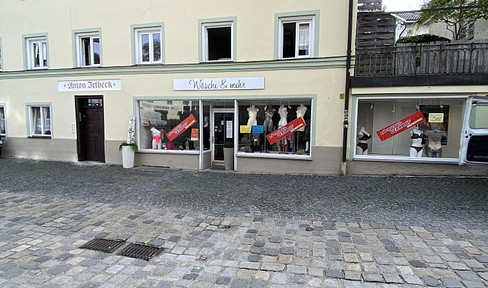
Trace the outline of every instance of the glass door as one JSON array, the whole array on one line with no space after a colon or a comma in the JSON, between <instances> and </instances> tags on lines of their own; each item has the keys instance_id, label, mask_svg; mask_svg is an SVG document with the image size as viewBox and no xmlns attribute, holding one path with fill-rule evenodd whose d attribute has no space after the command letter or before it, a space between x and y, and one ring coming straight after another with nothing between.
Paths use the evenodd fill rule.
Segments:
<instances>
[{"instance_id":1,"label":"glass door","mask_svg":"<svg viewBox=\"0 0 488 288\"><path fill-rule=\"evenodd\" d=\"M226 142L231 142L233 145L234 125L234 115L233 110L214 110L212 120L213 124L212 135L212 161L224 161L224 146Z\"/></svg>"}]
</instances>

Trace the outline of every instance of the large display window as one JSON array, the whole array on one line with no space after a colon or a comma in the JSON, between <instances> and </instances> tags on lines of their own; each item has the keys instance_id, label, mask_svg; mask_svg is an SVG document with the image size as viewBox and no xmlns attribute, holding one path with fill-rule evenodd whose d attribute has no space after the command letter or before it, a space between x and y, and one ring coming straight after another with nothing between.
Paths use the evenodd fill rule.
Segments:
<instances>
[{"instance_id":1,"label":"large display window","mask_svg":"<svg viewBox=\"0 0 488 288\"><path fill-rule=\"evenodd\" d=\"M140 100L138 105L139 113L139 149L147 149L163 151L177 150L182 151L199 151L201 138L199 118L200 114L199 100L188 100L184 101L178 100ZM209 149L207 144L204 149Z\"/></svg>"},{"instance_id":2,"label":"large display window","mask_svg":"<svg viewBox=\"0 0 488 288\"><path fill-rule=\"evenodd\" d=\"M430 161L434 159L446 159L459 157L461 131L465 99L445 98L430 98L386 99L382 98L358 99L357 104L357 117L355 141L355 157L360 158L371 158L385 156L389 159L406 158L410 160Z\"/></svg>"},{"instance_id":3,"label":"large display window","mask_svg":"<svg viewBox=\"0 0 488 288\"><path fill-rule=\"evenodd\" d=\"M260 154L310 155L310 149L311 99L287 100L254 100L238 101L239 136L238 141L238 151L255 155Z\"/></svg>"}]
</instances>

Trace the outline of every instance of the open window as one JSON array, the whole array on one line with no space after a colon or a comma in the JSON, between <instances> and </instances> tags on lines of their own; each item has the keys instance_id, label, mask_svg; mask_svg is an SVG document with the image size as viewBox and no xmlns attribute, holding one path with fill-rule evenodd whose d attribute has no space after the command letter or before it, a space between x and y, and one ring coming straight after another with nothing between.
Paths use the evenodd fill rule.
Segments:
<instances>
[{"instance_id":1,"label":"open window","mask_svg":"<svg viewBox=\"0 0 488 288\"><path fill-rule=\"evenodd\" d=\"M306 16L302 17L280 18L279 37L280 37L279 48L279 59L298 58L303 58L312 57L314 52L314 21L315 17L311 16Z\"/></svg>"},{"instance_id":2,"label":"open window","mask_svg":"<svg viewBox=\"0 0 488 288\"><path fill-rule=\"evenodd\" d=\"M472 162L477 162L488 163L488 97L469 97L467 100L463 125L460 154L460 164L466 164Z\"/></svg>"},{"instance_id":3,"label":"open window","mask_svg":"<svg viewBox=\"0 0 488 288\"><path fill-rule=\"evenodd\" d=\"M101 62L101 48L100 33L96 32L91 33L82 33L76 34L77 64L78 67L100 66Z\"/></svg>"},{"instance_id":4,"label":"open window","mask_svg":"<svg viewBox=\"0 0 488 288\"><path fill-rule=\"evenodd\" d=\"M35 37L25 38L26 52L27 69L48 69L48 56L47 37L42 36L40 37Z\"/></svg>"},{"instance_id":5,"label":"open window","mask_svg":"<svg viewBox=\"0 0 488 288\"><path fill-rule=\"evenodd\" d=\"M233 22L220 22L218 23L205 23L202 25L203 33L203 52L203 62L226 61L232 61L234 56L233 53Z\"/></svg>"}]
</instances>

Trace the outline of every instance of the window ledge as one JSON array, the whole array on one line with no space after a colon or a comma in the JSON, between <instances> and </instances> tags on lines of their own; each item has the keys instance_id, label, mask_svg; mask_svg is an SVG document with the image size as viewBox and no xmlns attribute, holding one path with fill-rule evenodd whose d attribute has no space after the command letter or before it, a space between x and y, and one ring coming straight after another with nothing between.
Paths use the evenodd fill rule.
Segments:
<instances>
[{"instance_id":1,"label":"window ledge","mask_svg":"<svg viewBox=\"0 0 488 288\"><path fill-rule=\"evenodd\" d=\"M258 158L277 159L298 160L307 160L311 161L312 157L309 155L296 155L272 153L253 153L237 152L237 157L248 158Z\"/></svg>"},{"instance_id":2,"label":"window ledge","mask_svg":"<svg viewBox=\"0 0 488 288\"><path fill-rule=\"evenodd\" d=\"M140 149L136 152L140 153L155 154L180 154L193 155L197 155L201 152L198 150L174 150L156 149Z\"/></svg>"},{"instance_id":3,"label":"window ledge","mask_svg":"<svg viewBox=\"0 0 488 288\"><path fill-rule=\"evenodd\" d=\"M26 137L28 138L33 139L52 139L52 136L35 135L34 135L30 136Z\"/></svg>"},{"instance_id":4,"label":"window ledge","mask_svg":"<svg viewBox=\"0 0 488 288\"><path fill-rule=\"evenodd\" d=\"M415 157L401 156L371 155L354 155L353 160L361 161L392 162L415 163L422 163L427 164L425 163L442 164L459 164L459 158L443 158Z\"/></svg>"}]
</instances>

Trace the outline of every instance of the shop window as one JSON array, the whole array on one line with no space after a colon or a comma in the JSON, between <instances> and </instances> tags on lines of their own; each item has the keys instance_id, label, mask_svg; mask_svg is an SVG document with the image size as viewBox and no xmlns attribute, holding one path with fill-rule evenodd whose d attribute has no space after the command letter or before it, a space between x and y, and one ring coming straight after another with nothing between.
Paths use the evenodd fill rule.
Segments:
<instances>
[{"instance_id":1,"label":"shop window","mask_svg":"<svg viewBox=\"0 0 488 288\"><path fill-rule=\"evenodd\" d=\"M141 100L139 103L139 149L192 151L199 150L200 146L199 101L191 100L186 101L176 100Z\"/></svg>"},{"instance_id":2,"label":"shop window","mask_svg":"<svg viewBox=\"0 0 488 288\"><path fill-rule=\"evenodd\" d=\"M204 62L221 61L233 61L233 22L223 22L221 23L206 23L202 25L203 31L203 58Z\"/></svg>"},{"instance_id":3,"label":"shop window","mask_svg":"<svg viewBox=\"0 0 488 288\"><path fill-rule=\"evenodd\" d=\"M99 66L101 63L101 48L100 33L96 32L91 33L80 33L76 34L77 67L82 67Z\"/></svg>"},{"instance_id":4,"label":"shop window","mask_svg":"<svg viewBox=\"0 0 488 288\"><path fill-rule=\"evenodd\" d=\"M27 67L29 69L48 69L48 56L47 37L34 37L32 38L25 38L26 49L26 53Z\"/></svg>"},{"instance_id":5,"label":"shop window","mask_svg":"<svg viewBox=\"0 0 488 288\"><path fill-rule=\"evenodd\" d=\"M357 128L356 132L355 155L363 157L390 156L394 159L403 157L414 158L459 158L460 139L464 101L459 99L419 98L417 99L378 99L358 100Z\"/></svg>"},{"instance_id":6,"label":"shop window","mask_svg":"<svg viewBox=\"0 0 488 288\"><path fill-rule=\"evenodd\" d=\"M139 29L136 29L136 58L137 64L157 64L162 63L162 44L161 46L162 35L161 28L143 28Z\"/></svg>"},{"instance_id":7,"label":"shop window","mask_svg":"<svg viewBox=\"0 0 488 288\"><path fill-rule=\"evenodd\" d=\"M238 151L248 153L272 155L270 154L299 155L310 155L311 99L297 100L239 101L239 130Z\"/></svg>"},{"instance_id":8,"label":"shop window","mask_svg":"<svg viewBox=\"0 0 488 288\"><path fill-rule=\"evenodd\" d=\"M0 106L0 135L5 135L6 133L6 121L5 108L4 106Z\"/></svg>"},{"instance_id":9,"label":"shop window","mask_svg":"<svg viewBox=\"0 0 488 288\"><path fill-rule=\"evenodd\" d=\"M2 52L3 54L2 47L2 39L0 36L0 71L3 71L3 56Z\"/></svg>"},{"instance_id":10,"label":"shop window","mask_svg":"<svg viewBox=\"0 0 488 288\"><path fill-rule=\"evenodd\" d=\"M304 17L281 18L279 22L280 26L279 37L280 35L279 50L279 59L292 58L312 57L314 48L314 16Z\"/></svg>"},{"instance_id":11,"label":"shop window","mask_svg":"<svg viewBox=\"0 0 488 288\"><path fill-rule=\"evenodd\" d=\"M28 106L29 116L29 137L39 137L46 136L50 137L52 133L51 126L52 128L51 117L51 107L47 105L32 105Z\"/></svg>"}]
</instances>

